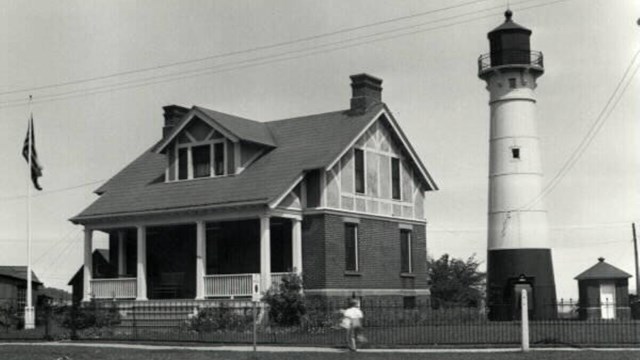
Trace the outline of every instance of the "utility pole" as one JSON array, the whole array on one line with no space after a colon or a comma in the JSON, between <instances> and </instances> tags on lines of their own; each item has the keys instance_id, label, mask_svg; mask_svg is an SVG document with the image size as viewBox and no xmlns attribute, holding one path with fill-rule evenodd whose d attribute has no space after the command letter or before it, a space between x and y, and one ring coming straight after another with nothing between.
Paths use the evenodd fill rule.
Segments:
<instances>
[{"instance_id":1,"label":"utility pole","mask_svg":"<svg viewBox=\"0 0 640 360\"><path fill-rule=\"evenodd\" d=\"M640 296L640 276L638 253L638 242L636 234L636 230L635 223L632 223L632 229L634 246L635 268L636 291L636 296Z\"/></svg>"}]
</instances>

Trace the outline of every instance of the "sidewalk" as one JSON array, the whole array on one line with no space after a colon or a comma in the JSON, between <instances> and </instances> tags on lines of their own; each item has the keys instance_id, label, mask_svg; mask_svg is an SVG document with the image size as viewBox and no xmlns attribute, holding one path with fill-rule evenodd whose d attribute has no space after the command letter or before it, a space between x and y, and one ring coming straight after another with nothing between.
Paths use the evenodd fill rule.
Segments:
<instances>
[{"instance_id":1,"label":"sidewalk","mask_svg":"<svg viewBox=\"0 0 640 360\"><path fill-rule=\"evenodd\" d=\"M246 352L251 352L254 347L245 345L233 346L177 346L119 343L103 343L60 341L54 342L0 342L0 346L61 346L115 348L158 351L163 350L213 351ZM452 348L442 349L424 349L420 348L414 349L374 349L368 348L357 351L364 353L514 353L521 352L520 348L487 348L471 349L467 348L459 349ZM292 352L327 353L344 353L346 349L323 347L301 347L279 346L264 346L260 345L256 348L258 352L269 352L273 353ZM632 348L576 348L564 347L562 348L555 347L551 348L532 348L531 351L567 352L568 351L574 352L583 351L636 351L640 352L640 347Z\"/></svg>"}]
</instances>

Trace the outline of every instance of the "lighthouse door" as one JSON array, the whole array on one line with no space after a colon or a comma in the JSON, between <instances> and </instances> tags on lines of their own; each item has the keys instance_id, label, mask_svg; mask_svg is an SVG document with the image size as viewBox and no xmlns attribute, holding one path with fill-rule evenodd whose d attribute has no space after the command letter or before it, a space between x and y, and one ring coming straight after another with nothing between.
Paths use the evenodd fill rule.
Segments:
<instances>
[{"instance_id":1,"label":"lighthouse door","mask_svg":"<svg viewBox=\"0 0 640 360\"><path fill-rule=\"evenodd\" d=\"M615 285L611 282L606 283L601 283L600 288L601 315L602 319L615 319L616 315L615 312L616 308L615 295Z\"/></svg>"}]
</instances>

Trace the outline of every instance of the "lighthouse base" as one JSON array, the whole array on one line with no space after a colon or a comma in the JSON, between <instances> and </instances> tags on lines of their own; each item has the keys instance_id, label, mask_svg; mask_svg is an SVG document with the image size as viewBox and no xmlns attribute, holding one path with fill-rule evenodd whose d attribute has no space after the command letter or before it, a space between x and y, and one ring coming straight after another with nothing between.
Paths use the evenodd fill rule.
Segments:
<instances>
[{"instance_id":1,"label":"lighthouse base","mask_svg":"<svg viewBox=\"0 0 640 360\"><path fill-rule=\"evenodd\" d=\"M520 318L520 295L522 290L526 290L528 294L529 314L530 319L555 319L557 315L556 295L551 250L547 249L504 249L502 250L489 250L487 268L487 300L489 320L502 321L516 320Z\"/></svg>"}]
</instances>

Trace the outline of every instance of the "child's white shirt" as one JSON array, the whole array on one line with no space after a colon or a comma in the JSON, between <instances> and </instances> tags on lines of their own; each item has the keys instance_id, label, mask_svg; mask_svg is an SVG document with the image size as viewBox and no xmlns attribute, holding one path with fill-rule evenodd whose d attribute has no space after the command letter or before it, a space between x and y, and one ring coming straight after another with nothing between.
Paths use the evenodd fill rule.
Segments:
<instances>
[{"instance_id":1,"label":"child's white shirt","mask_svg":"<svg viewBox=\"0 0 640 360\"><path fill-rule=\"evenodd\" d=\"M352 307L344 311L344 316L351 319L361 319L363 318L363 314L361 310L359 308L355 307Z\"/></svg>"}]
</instances>

